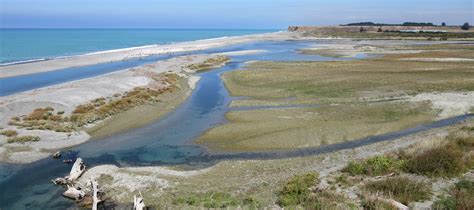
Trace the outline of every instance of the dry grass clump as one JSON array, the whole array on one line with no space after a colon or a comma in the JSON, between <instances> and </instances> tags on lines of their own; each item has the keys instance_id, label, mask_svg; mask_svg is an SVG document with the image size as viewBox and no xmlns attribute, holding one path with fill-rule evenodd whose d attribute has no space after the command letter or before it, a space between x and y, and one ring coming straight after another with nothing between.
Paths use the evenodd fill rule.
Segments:
<instances>
[{"instance_id":1,"label":"dry grass clump","mask_svg":"<svg viewBox=\"0 0 474 210\"><path fill-rule=\"evenodd\" d=\"M63 116L64 112L60 111L54 114L54 109L50 107L45 108L40 108L36 109L31 113L24 117L16 117L12 118L9 124L14 125L20 128L24 128L30 130L50 130L58 132L70 132L75 130L75 126L71 123L68 117Z\"/></svg>"},{"instance_id":2,"label":"dry grass clump","mask_svg":"<svg viewBox=\"0 0 474 210\"><path fill-rule=\"evenodd\" d=\"M474 136L454 136L452 135L447 137L448 144L444 145L440 145L417 154L407 156L406 172L433 177L454 177L461 174L473 166L473 156L469 154L474 147Z\"/></svg>"},{"instance_id":3,"label":"dry grass clump","mask_svg":"<svg viewBox=\"0 0 474 210\"><path fill-rule=\"evenodd\" d=\"M463 159L463 153L459 150L452 147L440 147L431 149L420 154L414 156L408 160L407 165L407 172L423 175L431 177L451 177L459 175L465 170Z\"/></svg>"},{"instance_id":4,"label":"dry grass clump","mask_svg":"<svg viewBox=\"0 0 474 210\"><path fill-rule=\"evenodd\" d=\"M169 92L173 92L176 87L168 87L160 89L142 88L140 87L133 90L116 99L113 99L105 103L101 103L93 102L89 104L85 104L77 107L73 112L71 119L78 127L93 123L135 107L149 103L159 102L159 96L164 93Z\"/></svg>"},{"instance_id":5,"label":"dry grass clump","mask_svg":"<svg viewBox=\"0 0 474 210\"><path fill-rule=\"evenodd\" d=\"M410 202L421 201L429 199L431 195L431 189L427 183L416 181L406 177L392 177L381 180L369 182L365 185L365 189L373 193L381 193L387 197L392 197L396 200L406 205L408 205Z\"/></svg>"},{"instance_id":6,"label":"dry grass clump","mask_svg":"<svg viewBox=\"0 0 474 210\"><path fill-rule=\"evenodd\" d=\"M2 130L1 132L0 130L0 135L3 135L9 137L17 136L18 135L17 131L13 130Z\"/></svg>"},{"instance_id":7,"label":"dry grass clump","mask_svg":"<svg viewBox=\"0 0 474 210\"><path fill-rule=\"evenodd\" d=\"M201 71L211 70L211 69L224 64L230 61L230 58L226 56L220 55L217 56L209 59L208 59L201 63L192 64L187 66L188 69L193 70L198 72Z\"/></svg>"},{"instance_id":8,"label":"dry grass clump","mask_svg":"<svg viewBox=\"0 0 474 210\"><path fill-rule=\"evenodd\" d=\"M35 142L40 141L40 137L36 136L32 136L28 135L26 136L17 136L11 137L7 139L7 143L20 143L22 144L28 142Z\"/></svg>"}]
</instances>

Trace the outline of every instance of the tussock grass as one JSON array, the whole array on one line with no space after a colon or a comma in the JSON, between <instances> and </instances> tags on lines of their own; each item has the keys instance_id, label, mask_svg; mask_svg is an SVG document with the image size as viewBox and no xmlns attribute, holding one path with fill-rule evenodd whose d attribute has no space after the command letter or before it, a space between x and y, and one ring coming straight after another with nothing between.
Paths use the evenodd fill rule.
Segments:
<instances>
[{"instance_id":1,"label":"tussock grass","mask_svg":"<svg viewBox=\"0 0 474 210\"><path fill-rule=\"evenodd\" d=\"M410 202L421 201L429 199L431 195L431 189L427 183L416 181L406 177L392 177L381 180L369 182L365 185L365 189L373 193L381 193L387 197L392 197L396 200L406 205L408 205Z\"/></svg>"},{"instance_id":2,"label":"tussock grass","mask_svg":"<svg viewBox=\"0 0 474 210\"><path fill-rule=\"evenodd\" d=\"M2 130L1 132L0 130L0 135L3 135L9 137L17 136L18 135L17 131L13 130Z\"/></svg>"},{"instance_id":3,"label":"tussock grass","mask_svg":"<svg viewBox=\"0 0 474 210\"><path fill-rule=\"evenodd\" d=\"M473 157L470 153L474 147L474 137L469 135L465 136L459 136L453 134L447 137L447 144L437 146L422 152L413 154L406 157L407 161L406 168L406 172L433 177L454 177L458 176L474 165Z\"/></svg>"},{"instance_id":4,"label":"tussock grass","mask_svg":"<svg viewBox=\"0 0 474 210\"><path fill-rule=\"evenodd\" d=\"M35 142L40 141L40 137L36 136L31 136L27 135L29 136L19 136L11 137L7 139L7 143L21 143L21 144L29 142Z\"/></svg>"},{"instance_id":5,"label":"tussock grass","mask_svg":"<svg viewBox=\"0 0 474 210\"><path fill-rule=\"evenodd\" d=\"M277 203L281 206L295 206L304 204L309 201L311 191L310 187L314 186L319 182L318 177L319 175L315 173L307 173L309 174L300 175L290 178L280 191L278 193L278 199Z\"/></svg>"},{"instance_id":6,"label":"tussock grass","mask_svg":"<svg viewBox=\"0 0 474 210\"><path fill-rule=\"evenodd\" d=\"M30 130L50 130L58 132L70 132L75 130L75 126L71 123L68 117L63 116L63 114L59 114L63 111L60 111L55 114L54 109L50 107L40 108L34 110L33 112L22 118L18 117L13 118L9 123L10 125L14 125L20 128L24 128Z\"/></svg>"},{"instance_id":7,"label":"tussock grass","mask_svg":"<svg viewBox=\"0 0 474 210\"><path fill-rule=\"evenodd\" d=\"M453 177L461 174L465 169L463 158L463 153L459 150L455 148L451 147L439 147L431 149L420 154L415 155L407 161L407 172L423 175L431 177Z\"/></svg>"}]
</instances>

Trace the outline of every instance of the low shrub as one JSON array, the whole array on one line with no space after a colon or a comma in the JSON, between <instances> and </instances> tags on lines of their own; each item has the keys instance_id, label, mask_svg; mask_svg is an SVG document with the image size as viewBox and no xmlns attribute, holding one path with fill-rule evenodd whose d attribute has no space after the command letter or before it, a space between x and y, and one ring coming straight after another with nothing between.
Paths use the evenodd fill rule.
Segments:
<instances>
[{"instance_id":1,"label":"low shrub","mask_svg":"<svg viewBox=\"0 0 474 210\"><path fill-rule=\"evenodd\" d=\"M406 162L403 160L399 160L395 158L388 156L376 156L366 160L357 162L353 161L348 164L343 170L343 172L346 172L353 176L358 175L367 175L374 176L383 175L391 173L396 173L401 171L404 167Z\"/></svg>"},{"instance_id":2,"label":"low shrub","mask_svg":"<svg viewBox=\"0 0 474 210\"><path fill-rule=\"evenodd\" d=\"M388 197L392 197L396 200L408 206L409 202L422 201L430 198L431 194L431 189L426 183L413 180L406 177L392 177L382 180L369 182L365 186L366 189L373 193L383 193L384 196Z\"/></svg>"},{"instance_id":3,"label":"low shrub","mask_svg":"<svg viewBox=\"0 0 474 210\"><path fill-rule=\"evenodd\" d=\"M7 143L23 143L21 144L28 142L35 142L40 141L40 137L36 136L32 136L28 135L29 136L18 136L12 137L7 139Z\"/></svg>"},{"instance_id":4,"label":"low shrub","mask_svg":"<svg viewBox=\"0 0 474 210\"><path fill-rule=\"evenodd\" d=\"M0 135L3 135L9 137L17 136L18 135L17 131L13 130L2 130L1 132L0 130Z\"/></svg>"},{"instance_id":5,"label":"low shrub","mask_svg":"<svg viewBox=\"0 0 474 210\"><path fill-rule=\"evenodd\" d=\"M406 168L406 172L433 177L453 177L461 174L465 169L462 151L455 147L450 145L433 148L420 154L416 154L407 161Z\"/></svg>"},{"instance_id":6,"label":"low shrub","mask_svg":"<svg viewBox=\"0 0 474 210\"><path fill-rule=\"evenodd\" d=\"M474 209L474 182L467 180L461 180L449 191L449 195L442 197L433 204L433 209Z\"/></svg>"},{"instance_id":7,"label":"low shrub","mask_svg":"<svg viewBox=\"0 0 474 210\"><path fill-rule=\"evenodd\" d=\"M281 206L295 206L303 204L308 200L311 192L310 188L319 182L317 173L309 173L307 174L295 176L288 180L288 181L278 193L278 198L277 203Z\"/></svg>"}]
</instances>

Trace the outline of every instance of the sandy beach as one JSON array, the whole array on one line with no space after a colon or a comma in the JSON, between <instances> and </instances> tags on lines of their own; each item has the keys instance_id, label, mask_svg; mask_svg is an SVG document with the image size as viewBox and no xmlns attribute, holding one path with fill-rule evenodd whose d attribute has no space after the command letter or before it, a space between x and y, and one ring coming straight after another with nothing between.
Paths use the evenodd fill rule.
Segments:
<instances>
[{"instance_id":1,"label":"sandy beach","mask_svg":"<svg viewBox=\"0 0 474 210\"><path fill-rule=\"evenodd\" d=\"M0 78L31 74L56 70L73 67L91 65L124 60L149 56L153 55L168 54L201 50L222 47L229 45L257 41L278 41L296 39L297 35L295 33L285 32L278 32L273 33L250 35L218 38L177 43L175 44L148 46L129 49L106 51L98 53L94 53L58 59L7 66L0 67Z\"/></svg>"}]
</instances>

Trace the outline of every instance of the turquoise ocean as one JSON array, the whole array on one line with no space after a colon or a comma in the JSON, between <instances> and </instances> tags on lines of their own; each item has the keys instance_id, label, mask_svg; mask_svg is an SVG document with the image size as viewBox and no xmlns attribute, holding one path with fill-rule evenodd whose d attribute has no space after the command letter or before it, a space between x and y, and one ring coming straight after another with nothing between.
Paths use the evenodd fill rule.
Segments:
<instances>
[{"instance_id":1,"label":"turquoise ocean","mask_svg":"<svg viewBox=\"0 0 474 210\"><path fill-rule=\"evenodd\" d=\"M39 60L51 59L59 57L70 56L95 52L157 44L165 44L179 42L223 37L228 36L237 36L261 33L276 32L277 30L234 29L233 29L0 29L0 65Z\"/></svg>"}]
</instances>

